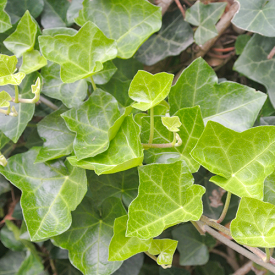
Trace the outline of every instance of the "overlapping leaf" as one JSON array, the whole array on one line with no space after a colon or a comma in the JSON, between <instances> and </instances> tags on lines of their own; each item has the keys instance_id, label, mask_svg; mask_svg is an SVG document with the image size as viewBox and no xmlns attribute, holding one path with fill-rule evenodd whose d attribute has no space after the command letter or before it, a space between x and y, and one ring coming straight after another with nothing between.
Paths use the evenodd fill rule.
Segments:
<instances>
[{"instance_id":1,"label":"overlapping leaf","mask_svg":"<svg viewBox=\"0 0 275 275\"><path fill-rule=\"evenodd\" d=\"M144 258L144 254L142 253L140 253L138 254L123 262L123 263L119 269L112 274L114 275L126 275L124 274L138 275L142 267Z\"/></svg>"},{"instance_id":2,"label":"overlapping leaf","mask_svg":"<svg viewBox=\"0 0 275 275\"><path fill-rule=\"evenodd\" d=\"M93 79L96 85L97 84L102 85L107 83L110 80L117 70L117 69L113 62L112 61L108 61L103 64L103 68L102 70L98 72L93 75Z\"/></svg>"},{"instance_id":3,"label":"overlapping leaf","mask_svg":"<svg viewBox=\"0 0 275 275\"><path fill-rule=\"evenodd\" d=\"M275 173L273 172L272 174L267 177L264 183L264 196L263 200L272 204L275 205Z\"/></svg>"},{"instance_id":4,"label":"overlapping leaf","mask_svg":"<svg viewBox=\"0 0 275 275\"><path fill-rule=\"evenodd\" d=\"M82 5L83 0L72 0L70 5L67 11L67 21L69 24L73 24L74 22L74 18L78 17L79 11L80 10L81 10L83 6Z\"/></svg>"},{"instance_id":5,"label":"overlapping leaf","mask_svg":"<svg viewBox=\"0 0 275 275\"><path fill-rule=\"evenodd\" d=\"M196 146L193 150L191 154L195 159L211 172L218 175L211 178L211 181L228 191L240 197L249 197L259 199L263 199L263 185L265 178L273 172L275 163L275 126L262 126L253 128L240 133L231 130L215 122L209 121L203 133Z\"/></svg>"},{"instance_id":6,"label":"overlapping leaf","mask_svg":"<svg viewBox=\"0 0 275 275\"><path fill-rule=\"evenodd\" d=\"M22 64L20 68L20 72L22 72L26 74L29 74L33 72L38 70L47 65L47 61L45 57L43 56L41 56L40 52L36 50L31 50L33 51L25 52L23 55L23 60Z\"/></svg>"},{"instance_id":7,"label":"overlapping leaf","mask_svg":"<svg viewBox=\"0 0 275 275\"><path fill-rule=\"evenodd\" d=\"M71 211L74 210L81 201L87 189L87 183L85 171L75 167L71 167L67 162L66 165L60 160L50 163L44 163L34 164L36 158L38 153L38 147L25 153L16 155L10 158L6 168L0 168L0 172L18 188L22 191L21 204L24 216L32 241L45 239L59 234L67 230L71 224Z\"/></svg>"},{"instance_id":8,"label":"overlapping leaf","mask_svg":"<svg viewBox=\"0 0 275 275\"><path fill-rule=\"evenodd\" d=\"M66 83L71 83L77 80L89 77L103 68L103 63L116 57L117 53L116 44L113 39L108 39L98 27L91 22L87 22L75 35L54 35L56 36L45 35L39 37L39 42L42 53L47 59L61 65L61 80Z\"/></svg>"},{"instance_id":9,"label":"overlapping leaf","mask_svg":"<svg viewBox=\"0 0 275 275\"><path fill-rule=\"evenodd\" d=\"M77 166L86 169L95 170L96 174L108 174L115 173L126 170L141 165L143 160L143 149L139 138L140 132L139 126L135 123L132 116L125 117L125 119L115 137L110 143L109 149L103 153L91 158L83 159L78 161L76 157L74 156L68 158L69 162L74 166Z\"/></svg>"},{"instance_id":10,"label":"overlapping leaf","mask_svg":"<svg viewBox=\"0 0 275 275\"><path fill-rule=\"evenodd\" d=\"M83 3L83 8L79 13L79 17L74 20L78 23L76 24L83 25L86 21L91 21L97 25L104 33L108 37L116 40L118 47L118 57L126 59L132 57L142 43L155 32L159 30L161 26L161 12L160 8L153 5L145 0L136 1L134 0L114 0L102 3L104 2L97 0L92 1L86 0ZM118 16L118 14L123 14L123 16Z\"/></svg>"},{"instance_id":11,"label":"overlapping leaf","mask_svg":"<svg viewBox=\"0 0 275 275\"><path fill-rule=\"evenodd\" d=\"M204 187L192 184L193 178L186 164L182 160L171 164L152 164L139 167L139 174L140 180L139 193L137 197L129 206L129 217L126 236L131 237L137 237L143 239L148 239L159 235L164 229L177 223L192 220L198 220L202 213L202 206L201 197L204 192Z\"/></svg>"},{"instance_id":12,"label":"overlapping leaf","mask_svg":"<svg viewBox=\"0 0 275 275\"><path fill-rule=\"evenodd\" d=\"M92 199L86 196L81 203L72 214L73 218L72 224L68 231L54 238L54 243L61 247L69 250L69 256L72 263L86 275L107 275L112 274L115 270L119 268L122 262L108 262L108 247L112 237L114 220L120 216L125 215L125 211L119 199L117 198L107 198L99 209L93 205Z\"/></svg>"},{"instance_id":13,"label":"overlapping leaf","mask_svg":"<svg viewBox=\"0 0 275 275\"><path fill-rule=\"evenodd\" d=\"M110 142L115 136L119 129L125 117L131 112L131 108L121 108L114 97L100 89L96 89L92 94L87 101L78 108L74 108L66 112L62 115L69 129L77 134L73 145L75 154L78 160L90 157L93 157L107 150Z\"/></svg>"},{"instance_id":14,"label":"overlapping leaf","mask_svg":"<svg viewBox=\"0 0 275 275\"><path fill-rule=\"evenodd\" d=\"M266 99L266 95L248 87L237 83L227 81L217 84L218 80L216 75L212 68L201 58L198 58L187 68L183 72L175 85L173 86L169 95L170 113L173 116L177 110L186 107L192 107L198 105L200 106L203 118L205 123L209 120L219 122L225 126L237 131L243 131L253 126L258 114Z\"/></svg>"},{"instance_id":15,"label":"overlapping leaf","mask_svg":"<svg viewBox=\"0 0 275 275\"><path fill-rule=\"evenodd\" d=\"M11 28L12 27L9 15L5 12L5 8L7 1L8 0L1 0L0 3L0 33L2 33Z\"/></svg>"}]
</instances>

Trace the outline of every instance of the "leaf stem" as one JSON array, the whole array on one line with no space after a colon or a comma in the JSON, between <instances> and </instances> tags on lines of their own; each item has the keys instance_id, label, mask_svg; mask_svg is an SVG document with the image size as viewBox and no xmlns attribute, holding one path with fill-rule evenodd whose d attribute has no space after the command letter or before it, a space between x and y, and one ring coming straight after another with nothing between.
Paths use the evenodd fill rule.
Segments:
<instances>
[{"instance_id":1,"label":"leaf stem","mask_svg":"<svg viewBox=\"0 0 275 275\"><path fill-rule=\"evenodd\" d=\"M151 254L147 251L143 253L147 254L146 255L152 259L157 263L157 257ZM171 265L161 265L162 268L166 269L171 267Z\"/></svg>"},{"instance_id":2,"label":"leaf stem","mask_svg":"<svg viewBox=\"0 0 275 275\"><path fill-rule=\"evenodd\" d=\"M94 90L98 89L97 88L96 85L92 76L90 77L93 89Z\"/></svg>"},{"instance_id":3,"label":"leaf stem","mask_svg":"<svg viewBox=\"0 0 275 275\"><path fill-rule=\"evenodd\" d=\"M19 103L19 95L18 86L16 85L14 86L15 92L15 96L14 101L15 103Z\"/></svg>"},{"instance_id":4,"label":"leaf stem","mask_svg":"<svg viewBox=\"0 0 275 275\"><path fill-rule=\"evenodd\" d=\"M270 261L270 249L269 248L265 248L266 256L267 257L263 260L267 263L271 262Z\"/></svg>"},{"instance_id":5,"label":"leaf stem","mask_svg":"<svg viewBox=\"0 0 275 275\"><path fill-rule=\"evenodd\" d=\"M182 141L180 137L177 133L174 133L174 138L172 142L171 143L159 144L142 144L143 147L146 151L146 149L155 148L167 148L178 147L182 145Z\"/></svg>"},{"instance_id":6,"label":"leaf stem","mask_svg":"<svg viewBox=\"0 0 275 275\"><path fill-rule=\"evenodd\" d=\"M150 134L148 144L151 145L153 141L154 135L154 108L153 106L150 110Z\"/></svg>"},{"instance_id":7,"label":"leaf stem","mask_svg":"<svg viewBox=\"0 0 275 275\"><path fill-rule=\"evenodd\" d=\"M191 222L193 225L197 230L200 234L201 235L205 235L205 233L202 229L195 221L191 221Z\"/></svg>"},{"instance_id":8,"label":"leaf stem","mask_svg":"<svg viewBox=\"0 0 275 275\"><path fill-rule=\"evenodd\" d=\"M18 114L15 109L13 105L12 110L13 112L10 111L10 105L7 110L0 109L0 113L2 113L6 115L12 116L13 117L17 117L18 115Z\"/></svg>"},{"instance_id":9,"label":"leaf stem","mask_svg":"<svg viewBox=\"0 0 275 275\"><path fill-rule=\"evenodd\" d=\"M231 192L227 192L227 195L224 207L220 217L219 218L216 222L219 223L221 223L224 219L226 215L230 204L231 196Z\"/></svg>"},{"instance_id":10,"label":"leaf stem","mask_svg":"<svg viewBox=\"0 0 275 275\"><path fill-rule=\"evenodd\" d=\"M57 110L58 108L58 106L51 102L51 101L40 95L40 101L44 104L50 108L54 110Z\"/></svg>"}]
</instances>

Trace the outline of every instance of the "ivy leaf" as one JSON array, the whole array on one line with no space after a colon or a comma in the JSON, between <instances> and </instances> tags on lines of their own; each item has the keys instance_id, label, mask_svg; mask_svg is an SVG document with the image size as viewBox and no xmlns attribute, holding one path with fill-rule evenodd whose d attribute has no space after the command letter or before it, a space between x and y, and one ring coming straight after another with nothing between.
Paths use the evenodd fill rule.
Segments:
<instances>
[{"instance_id":1,"label":"ivy leaf","mask_svg":"<svg viewBox=\"0 0 275 275\"><path fill-rule=\"evenodd\" d=\"M190 272L184 269L172 266L173 267L166 269L164 269L161 267L160 266L159 275L190 275Z\"/></svg>"},{"instance_id":2,"label":"ivy leaf","mask_svg":"<svg viewBox=\"0 0 275 275\"><path fill-rule=\"evenodd\" d=\"M69 230L53 239L55 244L65 249L69 249L69 256L71 263L86 275L109 275L119 268L122 262L108 262L108 247L112 237L114 220L118 217L125 215L125 211L119 199L117 198L109 198L104 201L100 209L94 206L91 198L85 197L81 203L72 214L73 218L73 222Z\"/></svg>"},{"instance_id":3,"label":"ivy leaf","mask_svg":"<svg viewBox=\"0 0 275 275\"><path fill-rule=\"evenodd\" d=\"M138 72L133 79L130 85L129 90L129 97L133 100L138 102L131 105L135 108L140 110L145 111L157 105L168 96L172 83L174 75L170 74L164 72L153 75L145 71L138 71Z\"/></svg>"},{"instance_id":4,"label":"ivy leaf","mask_svg":"<svg viewBox=\"0 0 275 275\"><path fill-rule=\"evenodd\" d=\"M178 249L180 253L180 265L186 266L191 265L202 265L207 263L209 259L208 247L211 248L216 244L216 240L212 236L208 235L203 236L199 234L197 230L195 230L193 225L189 223L185 223L177 227L172 231L172 235L174 239L178 240ZM192 253L189 252L192 251Z\"/></svg>"},{"instance_id":5,"label":"ivy leaf","mask_svg":"<svg viewBox=\"0 0 275 275\"><path fill-rule=\"evenodd\" d=\"M1 173L18 188L22 191L21 204L24 216L32 241L36 241L60 234L68 229L71 224L71 213L81 201L87 189L87 183L85 171L71 166L67 163L65 164L59 160L55 162L34 164L36 158L38 153L38 148L34 148L25 153L16 155L10 158L6 168L0 168Z\"/></svg>"},{"instance_id":6,"label":"ivy leaf","mask_svg":"<svg viewBox=\"0 0 275 275\"><path fill-rule=\"evenodd\" d=\"M47 61L45 57L43 56L41 56L40 52L36 50L34 50L27 52L23 53L23 60L22 64L20 68L20 72L22 72L26 74L29 74L33 72L38 70L47 65Z\"/></svg>"},{"instance_id":7,"label":"ivy leaf","mask_svg":"<svg viewBox=\"0 0 275 275\"><path fill-rule=\"evenodd\" d=\"M173 116L179 109L187 107L200 106L203 118L205 123L210 120L218 122L236 131L243 131L252 127L256 119L258 114L266 99L266 95L248 87L240 84L226 81L218 84L218 79L214 71L202 58L198 58L187 68L182 73L175 85L173 86L169 95L170 113Z\"/></svg>"},{"instance_id":8,"label":"ivy leaf","mask_svg":"<svg viewBox=\"0 0 275 275\"><path fill-rule=\"evenodd\" d=\"M77 30L72 28L62 27L55 27L53 28L43 29L43 35L55 36L56 35L62 34L72 36L76 34L77 34Z\"/></svg>"},{"instance_id":9,"label":"ivy leaf","mask_svg":"<svg viewBox=\"0 0 275 275\"><path fill-rule=\"evenodd\" d=\"M275 106L275 80L272 73L273 67L275 64L275 59L273 58L269 60L267 57L270 52L273 48L275 44L275 38L264 37L256 34L249 41L244 49L242 54L237 60L234 65L234 70L235 70L251 79L264 85L267 89L269 97L273 106Z\"/></svg>"},{"instance_id":10,"label":"ivy leaf","mask_svg":"<svg viewBox=\"0 0 275 275\"><path fill-rule=\"evenodd\" d=\"M60 109L54 112L47 116L41 121L38 124L37 128L39 135L45 142L43 146L40 150L36 158L35 162L44 162L50 160L59 158L63 156L69 155L73 150L73 143L75 136L75 134L68 130L64 121L60 115L68 109L61 107Z\"/></svg>"},{"instance_id":11,"label":"ivy leaf","mask_svg":"<svg viewBox=\"0 0 275 275\"><path fill-rule=\"evenodd\" d=\"M57 274L64 275L64 274L75 275L82 275L83 273L81 272L72 265L69 261L70 260L64 259L59 259L55 260L55 263Z\"/></svg>"},{"instance_id":12,"label":"ivy leaf","mask_svg":"<svg viewBox=\"0 0 275 275\"><path fill-rule=\"evenodd\" d=\"M154 107L154 115L165 115L169 112L170 108L170 107L167 101L166 100L162 100L164 101L161 101L158 105ZM150 111L149 112L150 114Z\"/></svg>"},{"instance_id":13,"label":"ivy leaf","mask_svg":"<svg viewBox=\"0 0 275 275\"><path fill-rule=\"evenodd\" d=\"M140 181L139 192L138 197L129 205L129 216L127 228L127 237L137 237L141 239L147 239L158 236L164 229L177 223L192 220L198 220L202 213L202 206L201 197L204 192L204 187L192 184L193 177L184 161L179 161L171 164L152 164L140 167L138 168Z\"/></svg>"},{"instance_id":14,"label":"ivy leaf","mask_svg":"<svg viewBox=\"0 0 275 275\"><path fill-rule=\"evenodd\" d=\"M121 261L125 260L138 253L147 251L150 247L153 239L151 238L147 240L142 240L136 237L126 237L126 230L128 217L129 216L125 215L116 219L114 225L114 234L110 243L109 248L109 256L108 261ZM153 252L157 252L152 255L161 254L162 251L156 251L157 245L156 243L153 248Z\"/></svg>"},{"instance_id":15,"label":"ivy leaf","mask_svg":"<svg viewBox=\"0 0 275 275\"><path fill-rule=\"evenodd\" d=\"M193 43L193 31L190 25L184 20L181 12L177 8L174 12L166 12L163 18L162 22L162 26L158 33L153 35L146 41L141 46L137 52L135 56L138 60L148 66L152 65L165 58L169 56L175 56L179 54L183 51L189 46Z\"/></svg>"},{"instance_id":16,"label":"ivy leaf","mask_svg":"<svg viewBox=\"0 0 275 275\"><path fill-rule=\"evenodd\" d=\"M57 99L62 101L65 106L69 108L75 107L79 107L83 102L87 95L87 91L88 89L86 80L79 80L73 83L64 83L60 78L60 66L57 64L48 61L48 65L41 69L41 73L43 80L43 86L41 92L47 96L53 98Z\"/></svg>"},{"instance_id":17,"label":"ivy leaf","mask_svg":"<svg viewBox=\"0 0 275 275\"><path fill-rule=\"evenodd\" d=\"M223 13L227 4L225 3L212 3L206 5L200 2L196 2L191 8L187 9L186 13L185 20L193 25L198 26L194 36L195 42L199 45L203 44L212 38L218 35L215 25Z\"/></svg>"},{"instance_id":18,"label":"ivy leaf","mask_svg":"<svg viewBox=\"0 0 275 275\"><path fill-rule=\"evenodd\" d=\"M182 124L178 116L174 116L172 117L161 117L161 120L163 124L168 130L172 132L176 132L180 131L179 128Z\"/></svg>"},{"instance_id":19,"label":"ivy leaf","mask_svg":"<svg viewBox=\"0 0 275 275\"><path fill-rule=\"evenodd\" d=\"M69 24L73 24L74 22L74 20L77 16L78 18L79 10L83 9L82 8L82 4L83 0L72 0L70 5L67 11L67 21Z\"/></svg>"},{"instance_id":20,"label":"ivy leaf","mask_svg":"<svg viewBox=\"0 0 275 275\"><path fill-rule=\"evenodd\" d=\"M264 201L269 203L275 205L275 192L274 188L275 184L275 173L273 172L272 174L267 177L264 183Z\"/></svg>"},{"instance_id":21,"label":"ivy leaf","mask_svg":"<svg viewBox=\"0 0 275 275\"><path fill-rule=\"evenodd\" d=\"M196 275L210 275L214 274L225 275L224 269L219 262L215 261L208 261L208 263L202 266L197 266L195 267Z\"/></svg>"},{"instance_id":22,"label":"ivy leaf","mask_svg":"<svg viewBox=\"0 0 275 275\"><path fill-rule=\"evenodd\" d=\"M10 106L10 102L8 102L12 100L12 98L7 92L3 91L1 91L0 94L0 107L8 107Z\"/></svg>"},{"instance_id":23,"label":"ivy leaf","mask_svg":"<svg viewBox=\"0 0 275 275\"><path fill-rule=\"evenodd\" d=\"M110 80L117 70L117 69L113 62L112 61L108 61L103 64L103 68L102 70L98 72L93 75L93 79L95 83L96 84L101 85L105 84Z\"/></svg>"},{"instance_id":24,"label":"ivy leaf","mask_svg":"<svg viewBox=\"0 0 275 275\"><path fill-rule=\"evenodd\" d=\"M0 86L7 85L7 84L18 85L21 83L25 76L25 74L21 72L14 74L14 73L16 70L16 65L18 60L17 60L16 56L9 56L1 54L0 55Z\"/></svg>"},{"instance_id":25,"label":"ivy leaf","mask_svg":"<svg viewBox=\"0 0 275 275\"><path fill-rule=\"evenodd\" d=\"M108 39L98 27L91 22L87 22L75 35L57 35L53 36L47 35L39 36L39 42L42 53L47 59L61 65L61 80L66 83L71 83L77 80L92 76L95 73L99 71L103 68L103 63L116 57L117 53L116 44L113 39Z\"/></svg>"},{"instance_id":26,"label":"ivy leaf","mask_svg":"<svg viewBox=\"0 0 275 275\"><path fill-rule=\"evenodd\" d=\"M238 36L235 42L235 49L236 55L241 55L246 45L251 38L252 37L246 34L243 34Z\"/></svg>"},{"instance_id":27,"label":"ivy leaf","mask_svg":"<svg viewBox=\"0 0 275 275\"><path fill-rule=\"evenodd\" d=\"M17 58L21 57L24 53L28 51L33 50L35 42L38 27L36 21L33 19L28 10L27 10L24 15L19 22L16 29L9 37L4 40L4 44L6 47L8 49L15 54Z\"/></svg>"},{"instance_id":28,"label":"ivy leaf","mask_svg":"<svg viewBox=\"0 0 275 275\"><path fill-rule=\"evenodd\" d=\"M14 251L8 251L4 256L0 258L0 274L7 275L16 275L20 267L20 266L24 260L26 253L22 251L12 252Z\"/></svg>"},{"instance_id":29,"label":"ivy leaf","mask_svg":"<svg viewBox=\"0 0 275 275\"><path fill-rule=\"evenodd\" d=\"M130 258L123 262L123 263L119 269L112 274L115 275L122 275L129 274L133 275L137 275L141 274L139 273L142 267L144 258L144 254L142 253L140 253Z\"/></svg>"},{"instance_id":30,"label":"ivy leaf","mask_svg":"<svg viewBox=\"0 0 275 275\"><path fill-rule=\"evenodd\" d=\"M275 5L273 1L259 0L240 0L240 6L239 10L235 15L232 21L237 27L251 32L258 33L265 36L271 37L275 37L275 20L274 15L275 9Z\"/></svg>"},{"instance_id":31,"label":"ivy leaf","mask_svg":"<svg viewBox=\"0 0 275 275\"><path fill-rule=\"evenodd\" d=\"M9 15L5 12L5 7L7 3L7 0L1 0L0 3L0 33L2 33L6 31L12 27L12 26Z\"/></svg>"},{"instance_id":32,"label":"ivy leaf","mask_svg":"<svg viewBox=\"0 0 275 275\"><path fill-rule=\"evenodd\" d=\"M275 140L274 126L261 126L250 129L240 133L231 130L215 122L209 121L205 129L196 146L191 153L192 157L194 158L206 168L217 175L211 178L210 180L224 189L240 197L247 197L263 199L263 185L265 178L273 172L275 163L275 157L273 153Z\"/></svg>"},{"instance_id":33,"label":"ivy leaf","mask_svg":"<svg viewBox=\"0 0 275 275\"><path fill-rule=\"evenodd\" d=\"M0 176L0 196L5 193L9 192L11 190L9 182L1 175Z\"/></svg>"},{"instance_id":34,"label":"ivy leaf","mask_svg":"<svg viewBox=\"0 0 275 275\"><path fill-rule=\"evenodd\" d=\"M131 111L131 107L126 108L121 108L114 97L100 89L96 89L92 94L87 101L82 104L79 108L74 108L62 114L63 119L64 119L68 128L77 134L73 145L76 156L78 160L90 157L93 157L107 150L109 146L110 141L114 138L125 118Z\"/></svg>"},{"instance_id":35,"label":"ivy leaf","mask_svg":"<svg viewBox=\"0 0 275 275\"><path fill-rule=\"evenodd\" d=\"M243 245L248 245L254 247L262 247L271 248L275 246L274 234L275 230L274 224L275 220L274 216L275 212L275 206L272 204L258 200L257 199L244 197L241 200L237 214L235 219L231 222L230 229L232 237L239 243Z\"/></svg>"},{"instance_id":36,"label":"ivy leaf","mask_svg":"<svg viewBox=\"0 0 275 275\"><path fill-rule=\"evenodd\" d=\"M75 19L77 24L82 25L88 21L95 23L104 33L107 37L117 41L118 51L118 57L125 59L132 57L142 43L149 38L152 34L160 29L161 25L161 9L144 0L137 1L133 0L121 0L113 2L104 3L100 0L93 1L85 0L83 2L83 8L79 13L79 17ZM123 14L123 16L118 16L118 14Z\"/></svg>"}]
</instances>

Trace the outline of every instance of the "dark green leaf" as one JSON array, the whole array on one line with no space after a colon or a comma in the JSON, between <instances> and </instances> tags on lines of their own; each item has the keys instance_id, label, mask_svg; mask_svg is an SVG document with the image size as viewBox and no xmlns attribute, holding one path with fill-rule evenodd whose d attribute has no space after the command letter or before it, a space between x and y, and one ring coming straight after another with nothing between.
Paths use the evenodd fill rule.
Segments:
<instances>
[{"instance_id":1,"label":"dark green leaf","mask_svg":"<svg viewBox=\"0 0 275 275\"><path fill-rule=\"evenodd\" d=\"M202 266L196 266L195 269L195 274L198 275L212 275L214 274L225 275L224 269L223 268L220 264L219 262L209 261L206 265Z\"/></svg>"},{"instance_id":2,"label":"dark green leaf","mask_svg":"<svg viewBox=\"0 0 275 275\"><path fill-rule=\"evenodd\" d=\"M25 252L20 251L22 252L17 251L17 252L8 251L1 259L0 257L0 274L3 275L15 275L19 274L17 273L21 265L24 260L25 256Z\"/></svg>"},{"instance_id":3,"label":"dark green leaf","mask_svg":"<svg viewBox=\"0 0 275 275\"><path fill-rule=\"evenodd\" d=\"M112 274L114 275L124 275L129 274L134 275L138 275L143 263L144 258L144 254L142 253L140 253L130 258L123 262L123 263L119 269Z\"/></svg>"},{"instance_id":4,"label":"dark green leaf","mask_svg":"<svg viewBox=\"0 0 275 275\"><path fill-rule=\"evenodd\" d=\"M10 191L11 187L10 189L10 185L8 181L1 175L0 176L0 195L1 195Z\"/></svg>"},{"instance_id":5,"label":"dark green leaf","mask_svg":"<svg viewBox=\"0 0 275 275\"><path fill-rule=\"evenodd\" d=\"M190 272L186 270L181 268L175 267L171 266L173 267L167 269L163 269L161 266L159 269L159 275L190 275Z\"/></svg>"},{"instance_id":6,"label":"dark green leaf","mask_svg":"<svg viewBox=\"0 0 275 275\"><path fill-rule=\"evenodd\" d=\"M242 34L244 35L239 35L236 40L235 45L235 50L237 55L241 55L246 45L251 38L252 37L246 34Z\"/></svg>"},{"instance_id":7,"label":"dark green leaf","mask_svg":"<svg viewBox=\"0 0 275 275\"><path fill-rule=\"evenodd\" d=\"M73 24L74 22L74 20L77 16L78 18L79 10L83 9L82 8L82 4L83 0L72 0L70 5L67 11L67 20L68 24Z\"/></svg>"},{"instance_id":8,"label":"dark green leaf","mask_svg":"<svg viewBox=\"0 0 275 275\"><path fill-rule=\"evenodd\" d=\"M57 272L58 275L82 275L83 273L76 269L69 261L70 260L60 259L55 261L55 264Z\"/></svg>"},{"instance_id":9,"label":"dark green leaf","mask_svg":"<svg viewBox=\"0 0 275 275\"><path fill-rule=\"evenodd\" d=\"M1 0L0 3L0 33L2 33L6 31L12 27L9 15L5 12L5 8L7 1L8 0Z\"/></svg>"}]
</instances>

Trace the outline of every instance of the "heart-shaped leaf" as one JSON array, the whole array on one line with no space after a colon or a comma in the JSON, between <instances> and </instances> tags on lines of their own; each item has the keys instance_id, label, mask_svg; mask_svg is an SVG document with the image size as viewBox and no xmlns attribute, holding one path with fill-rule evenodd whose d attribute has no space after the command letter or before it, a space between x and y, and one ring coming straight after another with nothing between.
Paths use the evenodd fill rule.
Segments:
<instances>
[{"instance_id":1,"label":"heart-shaped leaf","mask_svg":"<svg viewBox=\"0 0 275 275\"><path fill-rule=\"evenodd\" d=\"M163 124L168 130L172 132L176 132L180 131L179 128L182 124L178 116L174 116L172 117L161 117L161 120Z\"/></svg>"},{"instance_id":2,"label":"heart-shaped leaf","mask_svg":"<svg viewBox=\"0 0 275 275\"><path fill-rule=\"evenodd\" d=\"M0 94L0 107L8 107L10 106L10 102L8 102L12 100L12 98L7 92L3 91L1 91Z\"/></svg>"},{"instance_id":3,"label":"heart-shaped leaf","mask_svg":"<svg viewBox=\"0 0 275 275\"><path fill-rule=\"evenodd\" d=\"M8 0L0 0L0 33L2 33L6 31L12 27L11 22L9 15L5 12L5 8L7 1Z\"/></svg>"},{"instance_id":4,"label":"heart-shaped leaf","mask_svg":"<svg viewBox=\"0 0 275 275\"><path fill-rule=\"evenodd\" d=\"M180 161L170 164L152 164L144 166L138 168L140 181L139 192L137 198L129 205L129 216L126 237L137 237L141 239L147 239L158 236L164 229L177 223L193 220L198 220L202 213L202 206L201 197L205 191L204 187L192 184L193 177L184 161Z\"/></svg>"},{"instance_id":5,"label":"heart-shaped leaf","mask_svg":"<svg viewBox=\"0 0 275 275\"><path fill-rule=\"evenodd\" d=\"M215 122L209 121L205 129L196 146L191 153L194 158L211 172L218 174L210 179L210 180L224 189L240 197L250 197L259 199L263 199L263 185L265 178L273 172L275 163L275 157L273 153L275 146L275 126L261 126L250 129L240 133L231 130Z\"/></svg>"},{"instance_id":6,"label":"heart-shaped leaf","mask_svg":"<svg viewBox=\"0 0 275 275\"><path fill-rule=\"evenodd\" d=\"M61 67L61 80L66 83L71 83L77 80L89 77L103 68L103 63L116 57L117 53L116 44L112 39L107 38L97 26L91 22L87 22L75 35L57 35L53 36L47 35L39 36L39 42L42 53L48 60L58 63Z\"/></svg>"},{"instance_id":7,"label":"heart-shaped leaf","mask_svg":"<svg viewBox=\"0 0 275 275\"><path fill-rule=\"evenodd\" d=\"M138 72L133 79L130 85L129 90L129 97L133 100L137 102L132 105L135 108L140 110L145 111L159 104L163 100L167 97L170 91L174 75L163 72L153 75L148 72L144 71L138 71Z\"/></svg>"},{"instance_id":8,"label":"heart-shaped leaf","mask_svg":"<svg viewBox=\"0 0 275 275\"><path fill-rule=\"evenodd\" d=\"M47 65L47 61L45 57L43 56L41 56L40 52L36 50L31 50L33 51L30 51L23 53L23 60L22 64L20 68L20 72L22 72L26 74L29 74L33 72L38 70Z\"/></svg>"}]
</instances>

